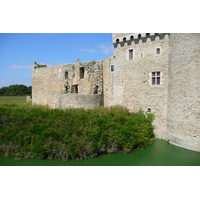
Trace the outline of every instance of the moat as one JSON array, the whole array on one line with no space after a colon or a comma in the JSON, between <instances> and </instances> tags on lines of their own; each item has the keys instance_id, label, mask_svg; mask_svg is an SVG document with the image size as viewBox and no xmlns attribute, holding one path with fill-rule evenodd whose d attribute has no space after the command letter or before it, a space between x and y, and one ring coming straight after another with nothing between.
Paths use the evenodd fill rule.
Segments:
<instances>
[{"instance_id":1,"label":"moat","mask_svg":"<svg viewBox=\"0 0 200 200\"><path fill-rule=\"evenodd\" d=\"M168 143L169 142L161 140L157 140L152 144L148 145L144 150L135 150L131 153L127 154L123 153L113 154L105 154L93 159L87 159L83 161L76 161L72 160L65 162L58 160L35 160L37 159L29 160L23 159L19 161L9 158L0 158L0 166L200 166L200 152L191 151L183 148L178 147Z\"/></svg>"}]
</instances>

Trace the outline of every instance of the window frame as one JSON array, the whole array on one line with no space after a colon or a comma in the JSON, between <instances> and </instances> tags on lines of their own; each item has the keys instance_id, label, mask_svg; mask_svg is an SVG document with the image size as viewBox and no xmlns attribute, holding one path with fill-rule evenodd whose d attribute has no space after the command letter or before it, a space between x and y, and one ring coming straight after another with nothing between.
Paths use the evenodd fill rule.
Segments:
<instances>
[{"instance_id":1,"label":"window frame","mask_svg":"<svg viewBox=\"0 0 200 200\"><path fill-rule=\"evenodd\" d=\"M157 86L161 85L161 71L153 71L155 72L151 72L151 85L153 86Z\"/></svg>"}]
</instances>

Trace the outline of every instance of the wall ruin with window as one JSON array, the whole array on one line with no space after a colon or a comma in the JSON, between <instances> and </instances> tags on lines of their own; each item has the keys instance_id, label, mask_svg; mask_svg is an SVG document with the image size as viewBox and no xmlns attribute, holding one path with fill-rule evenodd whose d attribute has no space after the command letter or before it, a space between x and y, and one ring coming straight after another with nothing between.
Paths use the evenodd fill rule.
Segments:
<instances>
[{"instance_id":1,"label":"wall ruin with window","mask_svg":"<svg viewBox=\"0 0 200 200\"><path fill-rule=\"evenodd\" d=\"M80 103L80 99L81 99L78 95L102 95L102 80L103 82L102 75L102 61L97 61L85 62L83 63L78 60L75 64L60 65L56 66L41 68L34 68L32 74L32 87L33 98L32 100L33 104L48 105L52 104L51 99L53 98L49 98L49 94L62 94L64 93L70 95L70 94L77 95L72 99L79 98L78 102ZM93 101L84 102L87 104L91 103Z\"/></svg>"}]
</instances>

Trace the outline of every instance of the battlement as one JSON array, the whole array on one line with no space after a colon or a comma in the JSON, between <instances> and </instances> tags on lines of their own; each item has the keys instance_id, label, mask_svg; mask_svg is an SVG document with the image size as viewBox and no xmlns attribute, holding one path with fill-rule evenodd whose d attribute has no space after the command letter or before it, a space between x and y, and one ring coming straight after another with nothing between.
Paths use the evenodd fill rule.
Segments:
<instances>
[{"instance_id":1,"label":"battlement","mask_svg":"<svg viewBox=\"0 0 200 200\"><path fill-rule=\"evenodd\" d=\"M156 39L161 40L165 38L165 37L169 37L170 34L168 33L134 33L126 34L116 33L114 34L113 35L113 40L114 48L121 47L123 47L126 42L128 46L132 44L137 44L141 41L143 43L151 41L155 41Z\"/></svg>"}]
</instances>

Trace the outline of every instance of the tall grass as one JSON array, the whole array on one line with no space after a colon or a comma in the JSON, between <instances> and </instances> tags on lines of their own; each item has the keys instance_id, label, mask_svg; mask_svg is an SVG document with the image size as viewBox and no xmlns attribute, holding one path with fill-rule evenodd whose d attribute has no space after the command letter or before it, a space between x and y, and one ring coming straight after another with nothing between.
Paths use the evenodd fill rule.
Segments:
<instances>
[{"instance_id":1,"label":"tall grass","mask_svg":"<svg viewBox=\"0 0 200 200\"><path fill-rule=\"evenodd\" d=\"M33 107L29 105L24 106L8 105L0 105L0 156L6 157L48 159L61 159L65 161L69 159L83 160L89 157L91 158L104 153L125 152L130 152L135 149L144 147L154 136L152 123L153 119L153 114L147 114L141 111L137 113L130 113L126 108L117 106L117 107L104 108L102 107L87 110L81 109L74 109L60 110L56 109L52 110L41 106Z\"/></svg>"}]
</instances>

